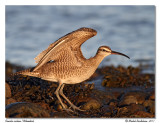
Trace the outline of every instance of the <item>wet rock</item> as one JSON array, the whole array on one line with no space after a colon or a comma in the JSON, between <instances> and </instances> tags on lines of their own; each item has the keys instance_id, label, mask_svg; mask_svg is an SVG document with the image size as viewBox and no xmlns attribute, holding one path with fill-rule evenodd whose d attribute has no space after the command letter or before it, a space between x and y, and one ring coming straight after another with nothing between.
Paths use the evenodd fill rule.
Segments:
<instances>
[{"instance_id":1,"label":"wet rock","mask_svg":"<svg viewBox=\"0 0 160 123\"><path fill-rule=\"evenodd\" d=\"M59 83L54 83L40 79L35 77L23 76L17 76L13 77L11 81L9 80L6 82L9 84L12 94L12 98L7 96L6 100L6 104L14 103L14 98L18 102L30 102L35 105L38 105L39 108L35 108L34 106L18 106L13 110L8 112L6 108L6 117L47 117L43 111L48 113L49 111L50 113L49 117L60 118L60 117L65 118L84 117L82 118L100 117L104 118L109 117L146 117L149 115L154 115L155 109L149 104L144 103L145 99L153 101L155 100L154 87L154 74L150 75L140 73L140 69L131 67L126 68L121 66L115 67L111 66L107 66L106 68L99 70L98 75L104 76L104 81L103 86L108 86L109 88L105 88L105 90L98 90L94 87L94 83L90 84L86 83L86 82L73 85L65 85L63 92L66 96L73 104L82 109L84 105L88 111L82 112L78 112L78 115L69 115L66 111L62 111L62 108L60 104L55 102L58 100L54 93ZM135 90L137 91L140 86L144 89L144 85L146 87L145 90L140 90L147 93L142 95L143 92L136 92L136 94L131 94L127 95L128 91ZM69 104L62 98L63 102L69 107ZM20 71L14 67L11 71ZM135 89L133 89L132 86L139 87ZM154 88L148 88L152 86ZM128 88L122 88L124 87L130 87ZM91 100L97 100L92 102ZM91 110L95 108L97 110ZM27 111L23 110L27 108ZM110 88L111 87L117 87L115 88ZM144 112L145 116L142 115ZM94 78L93 76L90 80ZM85 105L89 105L88 107Z\"/></svg>"},{"instance_id":2,"label":"wet rock","mask_svg":"<svg viewBox=\"0 0 160 123\"><path fill-rule=\"evenodd\" d=\"M119 99L123 93L124 92L116 91L111 93L113 94L113 96L117 99Z\"/></svg>"},{"instance_id":3,"label":"wet rock","mask_svg":"<svg viewBox=\"0 0 160 123\"><path fill-rule=\"evenodd\" d=\"M155 101L151 100L146 100L143 104L147 109L147 110L153 114L155 113Z\"/></svg>"},{"instance_id":4,"label":"wet rock","mask_svg":"<svg viewBox=\"0 0 160 123\"><path fill-rule=\"evenodd\" d=\"M119 108L117 114L116 118L117 117L129 117L125 115L129 112L127 108L128 107L121 107L123 108Z\"/></svg>"},{"instance_id":5,"label":"wet rock","mask_svg":"<svg viewBox=\"0 0 160 123\"><path fill-rule=\"evenodd\" d=\"M47 110L51 110L51 107L50 109L49 104L45 103L34 103L38 105L39 105L43 108Z\"/></svg>"},{"instance_id":6,"label":"wet rock","mask_svg":"<svg viewBox=\"0 0 160 123\"><path fill-rule=\"evenodd\" d=\"M134 118L152 118L156 117L152 114L144 111L138 111L136 112L132 115L129 117Z\"/></svg>"},{"instance_id":7,"label":"wet rock","mask_svg":"<svg viewBox=\"0 0 160 123\"><path fill-rule=\"evenodd\" d=\"M21 76L22 80L21 79L20 81L18 77L17 80L16 80L9 82L10 85L12 90L12 94L13 96L11 97L17 100L17 102L30 102L37 103L41 102L42 103L53 104L57 99L54 93L56 89L56 88L52 87L55 85L51 82L49 82L42 80L38 79L40 78L30 77L28 80L28 77L24 77L22 78Z\"/></svg>"},{"instance_id":8,"label":"wet rock","mask_svg":"<svg viewBox=\"0 0 160 123\"><path fill-rule=\"evenodd\" d=\"M103 106L101 110L103 113L103 118L107 117L111 117L113 111L113 107L112 109L111 106L106 105L104 106Z\"/></svg>"},{"instance_id":9,"label":"wet rock","mask_svg":"<svg viewBox=\"0 0 160 123\"><path fill-rule=\"evenodd\" d=\"M5 92L6 96L5 94L6 98L8 97L11 97L11 91L10 87L8 83L5 83Z\"/></svg>"},{"instance_id":10,"label":"wet rock","mask_svg":"<svg viewBox=\"0 0 160 123\"><path fill-rule=\"evenodd\" d=\"M129 66L126 68L122 66L115 67L113 66L107 66L101 70L101 73L105 75L104 78L104 80L102 82L102 86L111 87L122 87L137 86L142 85L148 87L148 86L152 86L154 84L150 81L154 81L154 75L152 74L143 74L139 73L141 72L139 67L133 68L135 67Z\"/></svg>"},{"instance_id":11,"label":"wet rock","mask_svg":"<svg viewBox=\"0 0 160 123\"><path fill-rule=\"evenodd\" d=\"M149 100L145 100L143 104L145 107L151 106L155 105L155 101Z\"/></svg>"},{"instance_id":12,"label":"wet rock","mask_svg":"<svg viewBox=\"0 0 160 123\"><path fill-rule=\"evenodd\" d=\"M127 92L126 95L125 93L123 97L122 95L122 98L119 104L119 106L129 105L133 103L137 104L141 104L145 101L146 95L146 93L142 92Z\"/></svg>"},{"instance_id":13,"label":"wet rock","mask_svg":"<svg viewBox=\"0 0 160 123\"><path fill-rule=\"evenodd\" d=\"M102 106L101 105L100 102L94 99L92 99L89 101L83 105L82 105L81 109L85 110L98 109Z\"/></svg>"},{"instance_id":14,"label":"wet rock","mask_svg":"<svg viewBox=\"0 0 160 123\"><path fill-rule=\"evenodd\" d=\"M118 110L117 116L120 117L128 117L138 111L145 111L145 107L143 105L135 104L131 104L131 105L120 108Z\"/></svg>"},{"instance_id":15,"label":"wet rock","mask_svg":"<svg viewBox=\"0 0 160 123\"><path fill-rule=\"evenodd\" d=\"M79 96L76 96L74 102L73 101L74 104L79 106L93 99L90 97L85 97L81 98L80 94ZM75 102L77 103L74 103Z\"/></svg>"},{"instance_id":16,"label":"wet rock","mask_svg":"<svg viewBox=\"0 0 160 123\"><path fill-rule=\"evenodd\" d=\"M127 107L131 114L132 114L137 111L145 111L145 107L143 105L137 104L130 104L132 105L128 106Z\"/></svg>"},{"instance_id":17,"label":"wet rock","mask_svg":"<svg viewBox=\"0 0 160 123\"><path fill-rule=\"evenodd\" d=\"M5 103L5 105L9 105L9 104L17 102L16 101L16 100L12 98L6 98Z\"/></svg>"},{"instance_id":18,"label":"wet rock","mask_svg":"<svg viewBox=\"0 0 160 123\"><path fill-rule=\"evenodd\" d=\"M150 96L149 99L151 100L155 100L155 91L153 91Z\"/></svg>"},{"instance_id":19,"label":"wet rock","mask_svg":"<svg viewBox=\"0 0 160 123\"><path fill-rule=\"evenodd\" d=\"M50 117L50 114L44 109L40 106L33 103L24 103L18 102L20 103L13 103L7 106L6 109L6 117L10 117L21 118L30 118L28 117L32 118L30 117L35 118L46 117Z\"/></svg>"},{"instance_id":20,"label":"wet rock","mask_svg":"<svg viewBox=\"0 0 160 123\"><path fill-rule=\"evenodd\" d=\"M109 103L110 106L114 106L117 107L118 103L118 101L116 100L111 100Z\"/></svg>"},{"instance_id":21,"label":"wet rock","mask_svg":"<svg viewBox=\"0 0 160 123\"><path fill-rule=\"evenodd\" d=\"M107 92L99 90L93 90L91 95L94 99L95 98L99 100L104 104L107 104L111 101L109 100L113 100L116 99L114 95L110 92Z\"/></svg>"},{"instance_id":22,"label":"wet rock","mask_svg":"<svg viewBox=\"0 0 160 123\"><path fill-rule=\"evenodd\" d=\"M73 114L75 113L70 113L70 114L65 111L61 111L63 112L53 112L51 113L51 117L56 118L78 118L78 116L76 115Z\"/></svg>"},{"instance_id":23,"label":"wet rock","mask_svg":"<svg viewBox=\"0 0 160 123\"><path fill-rule=\"evenodd\" d=\"M123 100L122 98L122 100L119 104L119 106L123 106L133 104L131 103L136 103L137 105L137 101L136 97L132 96L126 96L126 98L125 96Z\"/></svg>"}]
</instances>

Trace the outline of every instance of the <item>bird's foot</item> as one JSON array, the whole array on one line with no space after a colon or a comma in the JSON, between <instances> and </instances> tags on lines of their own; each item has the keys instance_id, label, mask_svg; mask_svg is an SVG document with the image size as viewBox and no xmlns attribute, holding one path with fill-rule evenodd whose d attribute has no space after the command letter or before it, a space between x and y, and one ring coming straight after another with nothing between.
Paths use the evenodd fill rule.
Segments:
<instances>
[{"instance_id":1,"label":"bird's foot","mask_svg":"<svg viewBox=\"0 0 160 123\"><path fill-rule=\"evenodd\" d=\"M75 114L78 115L78 112L76 111L77 109L78 111L85 111L85 110L80 109L80 108L74 105L70 106L69 108L63 108L64 111L66 111L68 114L72 115L72 114ZM71 109L71 108L73 108ZM73 110L72 110L73 109Z\"/></svg>"},{"instance_id":2,"label":"bird's foot","mask_svg":"<svg viewBox=\"0 0 160 123\"><path fill-rule=\"evenodd\" d=\"M76 106L72 104L71 106L70 104L70 109L72 107L74 111L77 110L82 111L86 111L84 110L83 110Z\"/></svg>"},{"instance_id":3,"label":"bird's foot","mask_svg":"<svg viewBox=\"0 0 160 123\"><path fill-rule=\"evenodd\" d=\"M73 111L72 109L68 108L69 109L65 108L63 110L67 112L69 115L73 115L74 114L78 115L78 114L75 110Z\"/></svg>"},{"instance_id":4,"label":"bird's foot","mask_svg":"<svg viewBox=\"0 0 160 123\"><path fill-rule=\"evenodd\" d=\"M69 112L73 112L71 113L75 112L69 108L63 108L64 111Z\"/></svg>"}]
</instances>

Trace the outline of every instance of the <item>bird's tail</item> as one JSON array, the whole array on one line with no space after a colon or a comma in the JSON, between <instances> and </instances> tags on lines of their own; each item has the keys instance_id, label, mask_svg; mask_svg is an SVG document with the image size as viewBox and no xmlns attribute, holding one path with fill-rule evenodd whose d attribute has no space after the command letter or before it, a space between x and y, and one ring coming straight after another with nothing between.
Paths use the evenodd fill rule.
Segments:
<instances>
[{"instance_id":1,"label":"bird's tail","mask_svg":"<svg viewBox=\"0 0 160 123\"><path fill-rule=\"evenodd\" d=\"M32 72L33 68L29 68L29 69L24 70L16 72L17 73L12 74L12 76L21 75L26 75L31 76L38 77L39 73L37 72L33 72L33 70Z\"/></svg>"}]
</instances>

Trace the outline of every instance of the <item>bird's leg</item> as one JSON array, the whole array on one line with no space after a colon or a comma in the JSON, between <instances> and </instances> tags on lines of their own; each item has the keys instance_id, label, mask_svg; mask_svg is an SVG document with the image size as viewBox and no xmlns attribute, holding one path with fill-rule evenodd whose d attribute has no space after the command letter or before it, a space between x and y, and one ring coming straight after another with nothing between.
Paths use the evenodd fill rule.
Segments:
<instances>
[{"instance_id":1,"label":"bird's leg","mask_svg":"<svg viewBox=\"0 0 160 123\"><path fill-rule=\"evenodd\" d=\"M66 108L59 95L59 91L61 87L63 84L64 83L59 83L59 85L55 92L55 94L60 102L60 103L62 106L62 107L64 110L74 112L70 109L66 109Z\"/></svg>"},{"instance_id":2,"label":"bird's leg","mask_svg":"<svg viewBox=\"0 0 160 123\"><path fill-rule=\"evenodd\" d=\"M80 111L84 111L86 110L81 110L80 108L76 106L72 103L70 101L63 93L63 89L65 84L63 84L60 89L60 91L59 91L61 96L69 103L71 107L75 110L75 109Z\"/></svg>"}]
</instances>

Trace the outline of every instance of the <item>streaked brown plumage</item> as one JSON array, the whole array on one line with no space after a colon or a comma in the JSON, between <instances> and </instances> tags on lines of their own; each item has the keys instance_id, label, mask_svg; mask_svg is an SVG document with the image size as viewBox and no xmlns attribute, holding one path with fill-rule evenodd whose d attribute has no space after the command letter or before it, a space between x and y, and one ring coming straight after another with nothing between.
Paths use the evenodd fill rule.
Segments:
<instances>
[{"instance_id":1,"label":"streaked brown plumage","mask_svg":"<svg viewBox=\"0 0 160 123\"><path fill-rule=\"evenodd\" d=\"M105 57L111 54L115 54L122 55L128 58L130 58L129 57L121 53L116 52L111 50L108 46L100 46L95 56L89 59L86 59L83 55L81 51L81 45L87 40L92 37L96 35L97 33L94 29L88 28L81 28L79 29L74 31L66 35L59 39L55 42L49 45L49 47L38 55L35 59L38 64L32 69L30 69L18 72L17 74L21 74L25 75L34 76L42 79L47 80L54 82L59 82L59 85L55 93L62 106L64 110L71 111L73 110L69 109L66 109L59 95L59 94L70 104L73 109L75 109L83 111L77 107L70 102L67 97L63 94L63 90L64 84L74 84L82 82L87 79L94 73L98 66L104 58Z\"/></svg>"}]
</instances>

